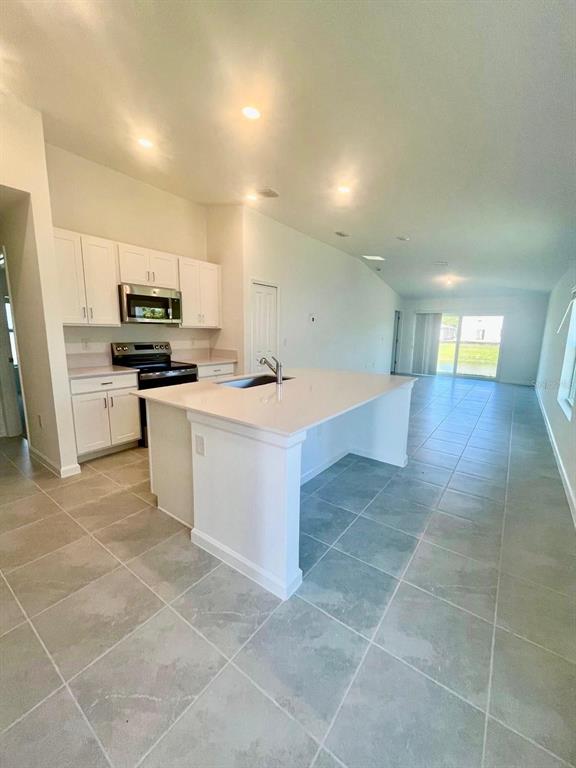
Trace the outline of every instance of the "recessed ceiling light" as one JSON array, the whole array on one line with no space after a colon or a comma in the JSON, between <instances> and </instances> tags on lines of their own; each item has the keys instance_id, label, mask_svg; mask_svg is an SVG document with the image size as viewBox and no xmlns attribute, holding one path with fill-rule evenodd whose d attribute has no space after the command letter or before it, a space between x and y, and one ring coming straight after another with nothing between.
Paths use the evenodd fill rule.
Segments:
<instances>
[{"instance_id":1,"label":"recessed ceiling light","mask_svg":"<svg viewBox=\"0 0 576 768\"><path fill-rule=\"evenodd\" d=\"M340 237L345 238L349 237L350 236L349 234L342 231L336 231L335 234Z\"/></svg>"},{"instance_id":2,"label":"recessed ceiling light","mask_svg":"<svg viewBox=\"0 0 576 768\"><path fill-rule=\"evenodd\" d=\"M257 201L258 199L258 195L255 193L249 193L245 195L245 199L251 201Z\"/></svg>"},{"instance_id":3,"label":"recessed ceiling light","mask_svg":"<svg viewBox=\"0 0 576 768\"><path fill-rule=\"evenodd\" d=\"M138 144L143 147L148 149L153 147L154 145L152 141L146 138L143 137L138 139Z\"/></svg>"},{"instance_id":4,"label":"recessed ceiling light","mask_svg":"<svg viewBox=\"0 0 576 768\"><path fill-rule=\"evenodd\" d=\"M242 110L242 114L248 119L253 120L257 120L261 117L261 113L256 107L250 106L245 106Z\"/></svg>"},{"instance_id":5,"label":"recessed ceiling light","mask_svg":"<svg viewBox=\"0 0 576 768\"><path fill-rule=\"evenodd\" d=\"M397 236L396 239L402 242L408 242L410 239L410 237L408 236Z\"/></svg>"},{"instance_id":6,"label":"recessed ceiling light","mask_svg":"<svg viewBox=\"0 0 576 768\"><path fill-rule=\"evenodd\" d=\"M337 189L339 193L344 194L348 194L351 192L351 188L349 186L345 185L339 185Z\"/></svg>"},{"instance_id":7,"label":"recessed ceiling light","mask_svg":"<svg viewBox=\"0 0 576 768\"><path fill-rule=\"evenodd\" d=\"M362 255L362 259L363 258L370 261L386 261L385 257L380 256L376 255Z\"/></svg>"}]
</instances>

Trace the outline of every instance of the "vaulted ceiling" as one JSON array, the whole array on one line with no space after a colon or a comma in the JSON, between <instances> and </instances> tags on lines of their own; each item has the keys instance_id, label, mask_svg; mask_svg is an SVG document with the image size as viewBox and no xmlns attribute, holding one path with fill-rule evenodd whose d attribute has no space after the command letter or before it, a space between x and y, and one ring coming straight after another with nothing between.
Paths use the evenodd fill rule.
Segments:
<instances>
[{"instance_id":1,"label":"vaulted ceiling","mask_svg":"<svg viewBox=\"0 0 576 768\"><path fill-rule=\"evenodd\" d=\"M442 0L430 1L267 0L202 2L103 0L4 0L0 12L0 86L43 112L48 142L200 203L238 203L254 188L273 187L281 196L252 203L268 215L354 255L381 255L387 261L370 263L388 283L404 296L487 294L550 289L575 255L576 59L576 5L570 0ZM240 109L246 105L256 105L263 115L256 121L245 120ZM143 136L155 144L147 150L136 142ZM350 186L350 193L338 193L338 185Z\"/></svg>"}]
</instances>

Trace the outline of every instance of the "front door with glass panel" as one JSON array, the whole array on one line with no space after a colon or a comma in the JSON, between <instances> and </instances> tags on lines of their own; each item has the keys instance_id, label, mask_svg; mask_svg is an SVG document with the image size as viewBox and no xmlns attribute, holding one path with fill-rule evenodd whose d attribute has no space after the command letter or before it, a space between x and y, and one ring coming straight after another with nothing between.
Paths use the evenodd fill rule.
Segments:
<instances>
[{"instance_id":1,"label":"front door with glass panel","mask_svg":"<svg viewBox=\"0 0 576 768\"><path fill-rule=\"evenodd\" d=\"M487 378L495 378L497 374L503 320L503 316L463 316L443 314L442 318L437 365L437 373Z\"/></svg>"}]
</instances>

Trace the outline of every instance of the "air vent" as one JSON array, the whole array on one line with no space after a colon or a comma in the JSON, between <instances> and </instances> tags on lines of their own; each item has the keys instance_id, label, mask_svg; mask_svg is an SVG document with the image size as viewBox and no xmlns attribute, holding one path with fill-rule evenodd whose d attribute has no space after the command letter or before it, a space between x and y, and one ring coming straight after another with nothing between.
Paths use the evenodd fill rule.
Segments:
<instances>
[{"instance_id":1,"label":"air vent","mask_svg":"<svg viewBox=\"0 0 576 768\"><path fill-rule=\"evenodd\" d=\"M258 196L265 198L279 198L279 193L275 190L269 187L265 187L257 190Z\"/></svg>"},{"instance_id":2,"label":"air vent","mask_svg":"<svg viewBox=\"0 0 576 768\"><path fill-rule=\"evenodd\" d=\"M340 231L336 231L335 234L340 237L345 238L349 237L350 235L347 233Z\"/></svg>"}]
</instances>

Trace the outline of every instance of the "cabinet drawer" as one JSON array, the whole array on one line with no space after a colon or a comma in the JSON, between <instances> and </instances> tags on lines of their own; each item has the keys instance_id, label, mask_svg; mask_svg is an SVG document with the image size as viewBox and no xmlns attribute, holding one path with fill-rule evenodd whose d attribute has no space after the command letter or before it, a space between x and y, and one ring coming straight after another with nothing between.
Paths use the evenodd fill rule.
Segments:
<instances>
[{"instance_id":1,"label":"cabinet drawer","mask_svg":"<svg viewBox=\"0 0 576 768\"><path fill-rule=\"evenodd\" d=\"M224 363L226 364L212 365L198 365L198 378L201 379L223 375L233 375L234 373L235 363Z\"/></svg>"},{"instance_id":2,"label":"cabinet drawer","mask_svg":"<svg viewBox=\"0 0 576 768\"><path fill-rule=\"evenodd\" d=\"M138 388L137 374L124 374L122 375L98 376L85 378L71 379L70 384L70 389L72 394L78 394L101 391L106 391L110 389Z\"/></svg>"}]
</instances>

